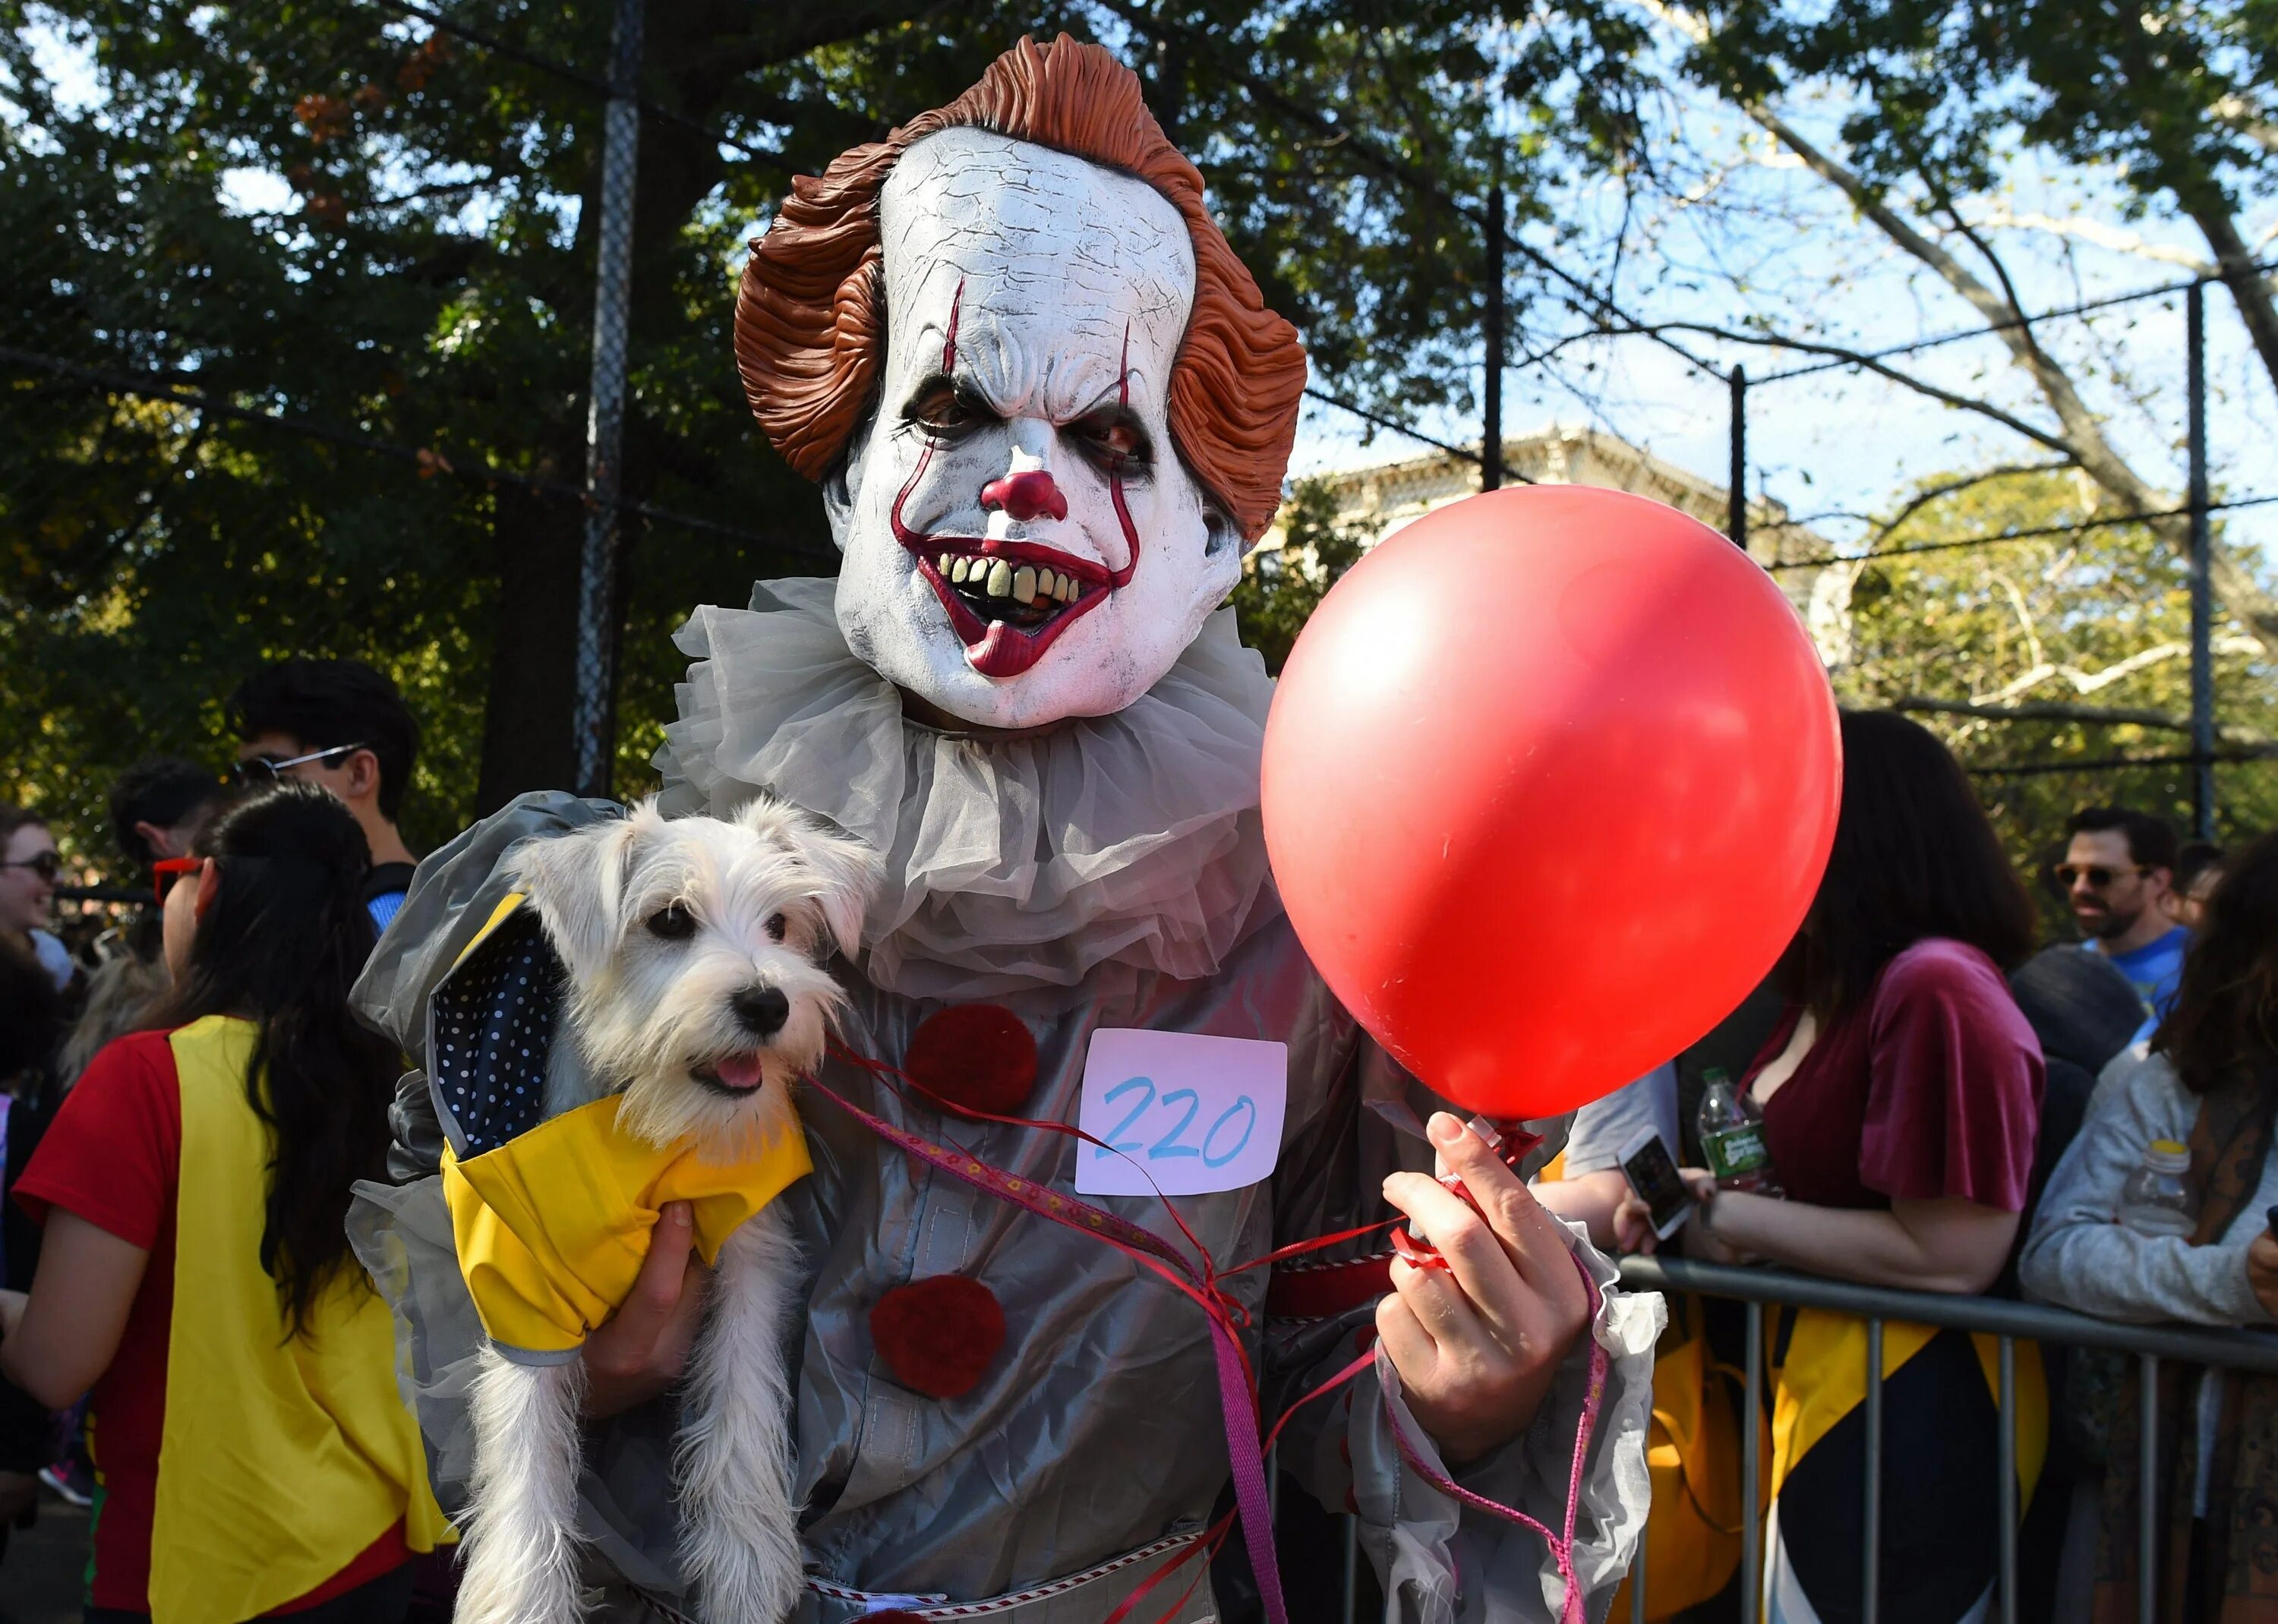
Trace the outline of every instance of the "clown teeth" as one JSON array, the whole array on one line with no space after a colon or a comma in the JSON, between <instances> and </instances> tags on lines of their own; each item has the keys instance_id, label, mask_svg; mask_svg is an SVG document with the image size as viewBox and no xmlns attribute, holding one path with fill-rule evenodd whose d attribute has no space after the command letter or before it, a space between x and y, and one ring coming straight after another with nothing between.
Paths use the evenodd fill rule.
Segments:
<instances>
[{"instance_id":1,"label":"clown teeth","mask_svg":"<svg viewBox=\"0 0 2278 1624\"><path fill-rule=\"evenodd\" d=\"M1086 583L1070 572L1003 556L942 552L925 556L945 584L964 588L981 598L1005 599L1028 607L1076 605L1082 599Z\"/></svg>"}]
</instances>

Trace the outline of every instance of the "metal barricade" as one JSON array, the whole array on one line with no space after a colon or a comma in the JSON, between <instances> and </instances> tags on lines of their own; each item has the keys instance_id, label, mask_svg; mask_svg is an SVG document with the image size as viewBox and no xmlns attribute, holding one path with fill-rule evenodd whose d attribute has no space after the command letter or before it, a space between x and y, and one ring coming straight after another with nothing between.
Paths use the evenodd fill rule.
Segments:
<instances>
[{"instance_id":1,"label":"metal barricade","mask_svg":"<svg viewBox=\"0 0 2278 1624\"><path fill-rule=\"evenodd\" d=\"M1884 1323L1900 1321L1993 1335L1999 1338L2000 1515L1998 1604L2001 1624L2015 1624L2017 1616L2019 1509L2016 1486L2015 1344L2019 1338L2122 1352L2137 1358L2141 1386L2140 1475L2147 1485L2156 1475L2158 1376L2161 1359L2268 1374L2278 1373L2278 1336L2254 1331L2118 1323L2051 1307L2008 1300L1872 1287L1772 1268L1720 1265L1683 1259L1636 1256L1621 1262L1623 1285L1633 1290L1686 1292L1737 1300L1747 1305L1747 1399L1741 1430L1743 1525L1739 1577L1745 1619L1760 1618L1763 1575L1757 1438L1763 1391L1763 1315L1766 1305L1822 1308L1864 1320L1868 1328L1861 1616L1866 1624L1878 1624L1883 1445L1882 1361ZM2139 1495L2138 1618L2148 1621L2156 1616L2157 1496ZM1632 1624L1647 1620L1643 1540L1631 1574Z\"/></svg>"}]
</instances>

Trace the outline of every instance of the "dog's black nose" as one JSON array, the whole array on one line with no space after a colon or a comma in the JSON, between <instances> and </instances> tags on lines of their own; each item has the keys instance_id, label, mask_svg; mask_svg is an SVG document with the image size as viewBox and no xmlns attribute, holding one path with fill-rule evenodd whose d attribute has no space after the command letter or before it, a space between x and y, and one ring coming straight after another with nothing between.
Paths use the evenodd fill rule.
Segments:
<instances>
[{"instance_id":1,"label":"dog's black nose","mask_svg":"<svg viewBox=\"0 0 2278 1624\"><path fill-rule=\"evenodd\" d=\"M763 1039L771 1037L784 1025L789 1012L788 998L783 991L773 987L750 987L738 993L730 999L731 1006L743 1027L754 1036Z\"/></svg>"}]
</instances>

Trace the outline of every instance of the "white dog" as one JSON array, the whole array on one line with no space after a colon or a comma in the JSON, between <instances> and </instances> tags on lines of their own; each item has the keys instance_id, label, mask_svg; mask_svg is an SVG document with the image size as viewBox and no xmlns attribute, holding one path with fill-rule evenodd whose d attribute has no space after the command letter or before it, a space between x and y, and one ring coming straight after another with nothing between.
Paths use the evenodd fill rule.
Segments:
<instances>
[{"instance_id":1,"label":"white dog","mask_svg":"<svg viewBox=\"0 0 2278 1624\"><path fill-rule=\"evenodd\" d=\"M567 994L545 1090L549 1115L620 1092L619 1129L655 1147L688 1142L706 1162L731 1162L773 1132L798 1132L788 1088L819 1061L843 992L819 964L831 945L853 952L873 872L868 849L765 798L730 820L664 818L648 803L624 819L526 843L509 860L567 972ZM685 1386L677 1458L684 1568L709 1624L774 1624L791 1612L801 1583L781 1335L799 1259L779 1207L768 1204L726 1239ZM473 1624L571 1624L582 1613L576 1536L583 1362L521 1363L486 1346L470 1397L478 1449L457 1618Z\"/></svg>"}]
</instances>

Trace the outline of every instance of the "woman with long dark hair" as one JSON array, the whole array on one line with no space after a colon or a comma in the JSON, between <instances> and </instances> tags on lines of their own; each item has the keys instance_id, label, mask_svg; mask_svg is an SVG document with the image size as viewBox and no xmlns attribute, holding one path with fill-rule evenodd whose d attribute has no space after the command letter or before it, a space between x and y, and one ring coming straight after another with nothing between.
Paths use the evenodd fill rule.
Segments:
<instances>
[{"instance_id":1,"label":"woman with long dark hair","mask_svg":"<svg viewBox=\"0 0 2278 1624\"><path fill-rule=\"evenodd\" d=\"M397 1054L351 1017L348 993L375 940L361 892L369 852L354 817L322 789L287 782L225 812L199 842L201 862L164 898L163 943L175 987L154 1029L119 1039L97 1055L58 1113L14 1195L47 1229L30 1293L0 1295L0 1373L55 1408L92 1389L96 1449L105 1497L96 1526L89 1624L152 1616L166 1624L225 1624L287 1610L328 1624L380 1624L401 1618L410 1592L413 1556L432 1547L441 1529L415 1425L397 1397L390 1315L350 1255L342 1228L355 1180L381 1176Z\"/></svg>"},{"instance_id":2,"label":"woman with long dark hair","mask_svg":"<svg viewBox=\"0 0 2278 1624\"><path fill-rule=\"evenodd\" d=\"M2019 1266L2029 1294L2109 1319L2267 1327L2278 1318L2278 1246L2267 1216L2278 1200L2278 1159L2270 1155L2274 1113L2278 1113L2278 835L2267 835L2230 862L2206 899L2198 934L2185 958L2175 1000L2143 1059L2116 1061L2101 1079L2080 1132L2052 1174ZM2162 1363L2157 1474L2152 1485L2162 1540L2160 1621L2278 1620L2278 1568L2268 1546L2269 1507L2278 1504L2278 1379ZM2116 1389L2101 1510L2094 1617L2099 1620L2136 1618L2141 1391L2131 1373ZM2122 1192L2156 1144L2189 1153L2179 1209L2166 1225L2123 1213Z\"/></svg>"},{"instance_id":3,"label":"woman with long dark hair","mask_svg":"<svg viewBox=\"0 0 2278 1624\"><path fill-rule=\"evenodd\" d=\"M1814 903L1780 969L1790 1007L1744 1081L1785 1197L1719 1188L1706 1172L1687 1172L1698 1201L1680 1238L1691 1254L1717 1261L1759 1259L1875 1285L1957 1292L1984 1292L2003 1271L2026 1204L2045 1072L2040 1048L2003 977L2033 946L2033 911L1959 764L1928 730L1892 713L1846 712L1840 718L1845 777L1831 858ZM1884 1332L1884 1506L1879 1582L1882 1617L1935 1624L1983 1614L1998 1561L1997 1417L1991 1340L1892 1321ZM1864 1323L1808 1309L1785 1316L1774 1346L1778 1383L1766 1616L1779 1624L1854 1616L1861 1598ZM2037 1358L2017 1361L2021 1492L2030 1495L2045 1437L2045 1400ZM1650 1242L1635 1205L1623 1209L1624 1243Z\"/></svg>"}]
</instances>

